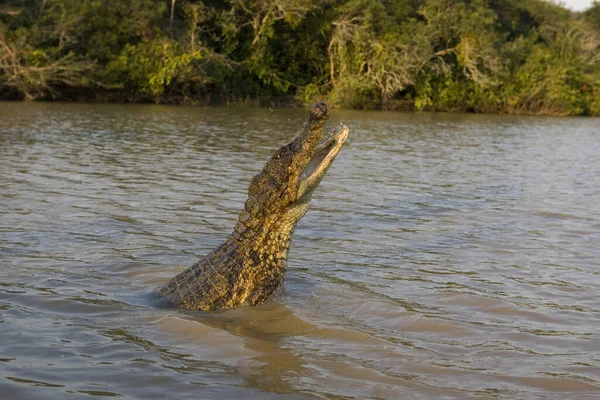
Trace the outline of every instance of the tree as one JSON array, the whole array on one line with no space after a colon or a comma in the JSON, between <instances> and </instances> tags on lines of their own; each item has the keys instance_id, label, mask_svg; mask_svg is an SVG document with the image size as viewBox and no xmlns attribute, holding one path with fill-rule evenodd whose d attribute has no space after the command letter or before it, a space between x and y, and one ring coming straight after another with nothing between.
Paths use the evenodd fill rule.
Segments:
<instances>
[{"instance_id":1,"label":"tree","mask_svg":"<svg viewBox=\"0 0 600 400\"><path fill-rule=\"evenodd\" d=\"M26 1L4 5L2 12L6 19L0 26L0 87L16 96L29 100L48 97L59 97L61 87L87 87L92 81L92 75L95 69L95 63L74 53L71 47L72 42L66 35L60 14L55 11L62 4L50 4L45 7L43 2L38 8Z\"/></svg>"},{"instance_id":2,"label":"tree","mask_svg":"<svg viewBox=\"0 0 600 400\"><path fill-rule=\"evenodd\" d=\"M325 98L337 106L362 108L411 107L421 110L570 114L600 114L600 73L599 68L600 2L580 14L543 0L106 0L4 0L0 6L0 96L29 99L98 96L127 101L195 101L212 98L235 100L289 96L307 102Z\"/></svg>"}]
</instances>

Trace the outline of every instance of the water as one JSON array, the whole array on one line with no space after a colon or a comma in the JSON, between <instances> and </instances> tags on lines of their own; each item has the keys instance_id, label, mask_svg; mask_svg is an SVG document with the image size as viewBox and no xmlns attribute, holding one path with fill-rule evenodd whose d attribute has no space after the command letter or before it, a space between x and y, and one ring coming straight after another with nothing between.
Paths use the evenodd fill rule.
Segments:
<instances>
[{"instance_id":1,"label":"water","mask_svg":"<svg viewBox=\"0 0 600 400\"><path fill-rule=\"evenodd\" d=\"M161 308L152 302L151 290L219 244L231 232L250 180L276 148L291 138L306 116L305 110L280 109L0 103L0 391L3 399L59 399L122 395L126 398L281 399L434 399L597 399L600 394L600 120L501 116L333 111L332 123L342 121L351 128L350 138L315 195L311 209L296 228L284 290L262 306L208 314Z\"/></svg>"}]
</instances>

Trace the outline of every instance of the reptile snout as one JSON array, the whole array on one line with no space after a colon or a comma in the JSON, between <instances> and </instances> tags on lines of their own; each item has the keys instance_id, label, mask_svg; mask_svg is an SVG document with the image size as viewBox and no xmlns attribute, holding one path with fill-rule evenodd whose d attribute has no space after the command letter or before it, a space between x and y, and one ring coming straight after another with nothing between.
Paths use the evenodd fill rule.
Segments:
<instances>
[{"instance_id":1,"label":"reptile snout","mask_svg":"<svg viewBox=\"0 0 600 400\"><path fill-rule=\"evenodd\" d=\"M329 108L326 103L322 102L318 102L311 107L310 111L310 115L311 119L321 119L328 116L329 110Z\"/></svg>"}]
</instances>

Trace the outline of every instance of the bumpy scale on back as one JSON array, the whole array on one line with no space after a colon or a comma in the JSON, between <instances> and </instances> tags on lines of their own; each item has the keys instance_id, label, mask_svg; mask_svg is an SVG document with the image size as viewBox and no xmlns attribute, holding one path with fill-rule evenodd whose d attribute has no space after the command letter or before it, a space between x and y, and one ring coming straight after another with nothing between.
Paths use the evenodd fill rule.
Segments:
<instances>
[{"instance_id":1,"label":"bumpy scale on back","mask_svg":"<svg viewBox=\"0 0 600 400\"><path fill-rule=\"evenodd\" d=\"M325 103L317 103L311 107L308 119L290 143L278 149L260 173L253 177L248 190L248 198L233 232L223 244L189 268L176 276L159 289L159 293L169 299L174 306L192 310L214 310L245 305L255 305L263 303L268 297L283 281L290 241L296 224L309 208L312 194L325 174L347 138L348 128L343 125L331 131L326 139L322 139L322 129L330 113Z\"/></svg>"}]
</instances>

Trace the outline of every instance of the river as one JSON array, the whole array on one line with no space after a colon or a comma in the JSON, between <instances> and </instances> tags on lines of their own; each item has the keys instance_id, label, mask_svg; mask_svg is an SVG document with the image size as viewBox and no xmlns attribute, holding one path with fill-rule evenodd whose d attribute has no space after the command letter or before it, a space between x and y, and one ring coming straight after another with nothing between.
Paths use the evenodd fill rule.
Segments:
<instances>
[{"instance_id":1,"label":"river","mask_svg":"<svg viewBox=\"0 0 600 400\"><path fill-rule=\"evenodd\" d=\"M151 291L218 245L230 234L246 197L247 184L276 149L292 137L306 117L306 110L277 108L30 103L0 103L0 398L5 399L71 399L110 396L144 399L566 399L600 399L600 119L377 112L332 110L331 125L343 121L350 129L350 137L314 196L310 212L299 222L292 244L284 289L263 305L213 313L188 312L158 307Z\"/></svg>"}]
</instances>

